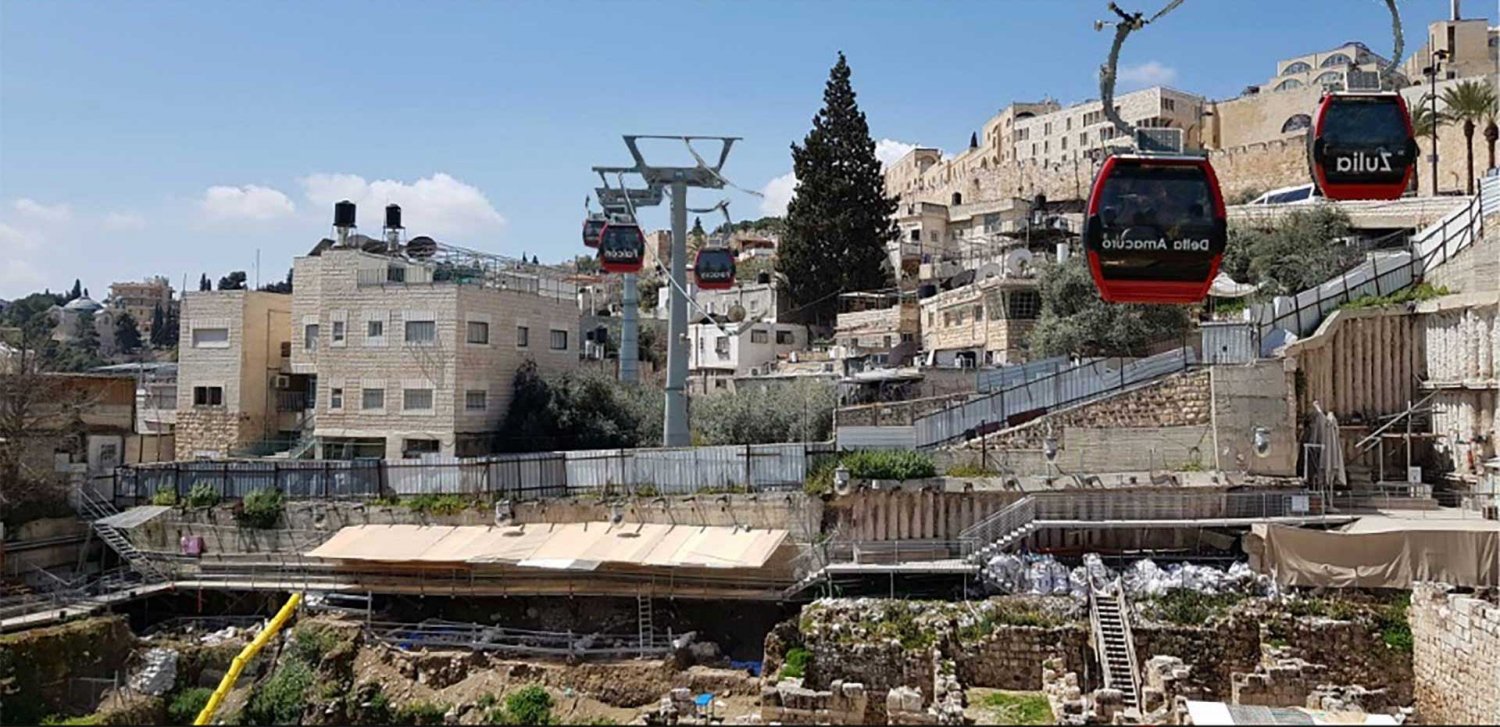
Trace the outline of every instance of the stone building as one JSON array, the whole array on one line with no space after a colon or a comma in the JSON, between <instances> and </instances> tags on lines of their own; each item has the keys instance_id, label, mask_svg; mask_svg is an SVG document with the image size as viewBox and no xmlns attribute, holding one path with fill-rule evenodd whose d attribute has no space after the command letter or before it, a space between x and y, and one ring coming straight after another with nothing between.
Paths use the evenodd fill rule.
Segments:
<instances>
[{"instance_id":1,"label":"stone building","mask_svg":"<svg viewBox=\"0 0 1500 727\"><path fill-rule=\"evenodd\" d=\"M840 373L845 375L876 366L901 365L907 362L916 351L921 333L920 308L915 293L892 294L868 293L849 293L841 296L842 311L837 315L834 336L834 357L842 362Z\"/></svg>"},{"instance_id":2,"label":"stone building","mask_svg":"<svg viewBox=\"0 0 1500 727\"><path fill-rule=\"evenodd\" d=\"M192 291L184 294L177 376L176 455L178 459L226 457L259 441L273 439L296 426L302 406L287 407L283 371L286 348L291 336L291 295L257 291Z\"/></svg>"},{"instance_id":3,"label":"stone building","mask_svg":"<svg viewBox=\"0 0 1500 727\"><path fill-rule=\"evenodd\" d=\"M327 240L308 255L295 259L290 372L305 379L315 399L315 434L323 457L404 457L432 454L469 456L493 450L493 434L505 417L516 371L529 359L549 374L578 366L580 316L573 286L529 266L436 244L432 255L404 255L368 245L340 247Z\"/></svg>"},{"instance_id":4,"label":"stone building","mask_svg":"<svg viewBox=\"0 0 1500 727\"><path fill-rule=\"evenodd\" d=\"M1462 18L1459 0L1451 0L1450 18L1429 23L1423 45L1415 50L1403 65L1404 74L1411 83L1420 84L1424 81L1424 69L1431 65L1432 55L1438 49L1449 55L1440 71L1440 78L1450 79L1494 74L1500 61L1500 28L1491 27L1485 18ZM1408 42L1416 39L1408 35Z\"/></svg>"},{"instance_id":5,"label":"stone building","mask_svg":"<svg viewBox=\"0 0 1500 727\"><path fill-rule=\"evenodd\" d=\"M712 323L694 323L689 325L689 392L699 394L733 390L735 377L764 375L777 359L808 348L808 329L801 325L763 321L749 324L726 323L723 328Z\"/></svg>"},{"instance_id":6,"label":"stone building","mask_svg":"<svg viewBox=\"0 0 1500 727\"><path fill-rule=\"evenodd\" d=\"M149 337L152 328L154 311L159 306L164 314L170 311L175 304L173 297L173 289L165 277L155 276L142 281L118 282L111 284L108 304L111 309L128 313L135 319L144 339Z\"/></svg>"},{"instance_id":7,"label":"stone building","mask_svg":"<svg viewBox=\"0 0 1500 727\"><path fill-rule=\"evenodd\" d=\"M1041 302L1034 278L995 276L921 300L921 322L922 354L926 365L977 367L1019 363L1026 361L1027 337L1040 312Z\"/></svg>"}]
</instances>

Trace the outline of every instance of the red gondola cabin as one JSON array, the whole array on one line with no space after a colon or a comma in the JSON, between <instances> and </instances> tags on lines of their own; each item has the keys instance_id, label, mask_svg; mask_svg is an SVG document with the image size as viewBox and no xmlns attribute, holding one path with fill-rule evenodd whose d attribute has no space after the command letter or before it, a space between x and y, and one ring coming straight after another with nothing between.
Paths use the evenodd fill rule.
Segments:
<instances>
[{"instance_id":1,"label":"red gondola cabin","mask_svg":"<svg viewBox=\"0 0 1500 727\"><path fill-rule=\"evenodd\" d=\"M601 266L605 271L612 273L635 273L641 271L645 245L644 236L637 223L608 221L600 232L599 258Z\"/></svg>"},{"instance_id":2,"label":"red gondola cabin","mask_svg":"<svg viewBox=\"0 0 1500 727\"><path fill-rule=\"evenodd\" d=\"M1309 155L1313 179L1324 196L1336 200L1388 200L1400 198L1410 184L1418 152L1408 108L1399 93L1341 93L1326 94L1321 101L1309 132Z\"/></svg>"},{"instance_id":3,"label":"red gondola cabin","mask_svg":"<svg viewBox=\"0 0 1500 727\"><path fill-rule=\"evenodd\" d=\"M601 234L608 220L601 215L597 216L592 215L584 221L582 233L583 241L584 245L590 248L598 248L600 245L600 240Z\"/></svg>"},{"instance_id":4,"label":"red gondola cabin","mask_svg":"<svg viewBox=\"0 0 1500 727\"><path fill-rule=\"evenodd\" d=\"M726 248L702 248L697 253L695 260L694 271L696 283L699 288L707 290L724 290L733 287L736 275L736 266L733 252Z\"/></svg>"},{"instance_id":5,"label":"red gondola cabin","mask_svg":"<svg viewBox=\"0 0 1500 727\"><path fill-rule=\"evenodd\" d=\"M1083 238L1091 273L1104 300L1119 303L1192 303L1204 299L1219 267L1227 239L1225 206L1214 170L1206 158L1187 156L1115 155L1107 159L1095 179L1089 198Z\"/></svg>"}]
</instances>

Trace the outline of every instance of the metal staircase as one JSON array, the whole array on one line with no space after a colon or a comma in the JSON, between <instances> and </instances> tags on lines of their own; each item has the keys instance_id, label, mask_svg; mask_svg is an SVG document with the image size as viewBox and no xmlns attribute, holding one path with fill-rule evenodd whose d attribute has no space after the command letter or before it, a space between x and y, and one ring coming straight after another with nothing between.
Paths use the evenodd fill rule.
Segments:
<instances>
[{"instance_id":1,"label":"metal staircase","mask_svg":"<svg viewBox=\"0 0 1500 727\"><path fill-rule=\"evenodd\" d=\"M81 486L76 489L78 496L78 510L83 517L90 522L92 530L104 543L121 557L131 568L149 582L167 580L170 576L155 564L149 557L134 547L118 528L102 521L119 513L112 503L91 492L87 486Z\"/></svg>"},{"instance_id":2,"label":"metal staircase","mask_svg":"<svg viewBox=\"0 0 1500 727\"><path fill-rule=\"evenodd\" d=\"M654 634L652 600L649 595L637 594L637 614L640 655L645 656L653 646Z\"/></svg>"},{"instance_id":3,"label":"metal staircase","mask_svg":"<svg viewBox=\"0 0 1500 727\"><path fill-rule=\"evenodd\" d=\"M1095 650L1102 668L1105 687L1121 691L1125 708L1140 711L1141 704L1138 667L1129 620L1129 609L1123 588L1118 578L1111 584L1100 587L1091 575L1089 580L1090 592L1090 614Z\"/></svg>"},{"instance_id":4,"label":"metal staircase","mask_svg":"<svg viewBox=\"0 0 1500 727\"><path fill-rule=\"evenodd\" d=\"M1036 527L1036 500L1028 495L1014 502L962 531L959 538L964 558L969 562L981 564L992 555L1007 550L1010 546L1023 541Z\"/></svg>"}]
</instances>

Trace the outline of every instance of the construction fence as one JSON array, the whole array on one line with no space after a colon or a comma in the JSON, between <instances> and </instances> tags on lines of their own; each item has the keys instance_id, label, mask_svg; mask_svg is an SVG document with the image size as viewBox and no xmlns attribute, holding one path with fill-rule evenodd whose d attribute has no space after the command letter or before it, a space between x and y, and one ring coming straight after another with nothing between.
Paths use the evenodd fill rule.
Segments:
<instances>
[{"instance_id":1,"label":"construction fence","mask_svg":"<svg viewBox=\"0 0 1500 727\"><path fill-rule=\"evenodd\" d=\"M194 487L211 489L221 500L236 500L256 490L276 490L291 499L370 499L380 497L449 494L520 500L564 497L594 493L683 494L706 491L751 491L801 488L812 471L836 454L832 443L788 443L663 449L610 449L511 454L466 458L432 456L417 459L184 461L121 467L94 488L97 492L112 492L117 505L143 504L162 491L174 492L179 501L186 500Z\"/></svg>"}]
</instances>

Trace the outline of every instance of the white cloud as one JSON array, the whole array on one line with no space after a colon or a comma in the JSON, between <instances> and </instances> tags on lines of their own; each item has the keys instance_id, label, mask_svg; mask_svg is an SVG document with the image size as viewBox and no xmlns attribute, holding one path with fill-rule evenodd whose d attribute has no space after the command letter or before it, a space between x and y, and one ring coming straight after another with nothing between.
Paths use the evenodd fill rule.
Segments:
<instances>
[{"instance_id":1,"label":"white cloud","mask_svg":"<svg viewBox=\"0 0 1500 727\"><path fill-rule=\"evenodd\" d=\"M346 198L360 206L366 227L378 228L383 218L383 206L392 203L400 205L403 211L403 221L414 234L427 234L436 236L459 235L493 232L504 226L506 220L492 205L482 191L447 174L440 173L408 183L395 180L378 180L371 182L353 174L327 174L319 173L301 179L306 199L316 207L326 210L331 220L331 205Z\"/></svg>"},{"instance_id":2,"label":"white cloud","mask_svg":"<svg viewBox=\"0 0 1500 727\"><path fill-rule=\"evenodd\" d=\"M763 196L760 206L761 215L772 216L782 216L786 214L789 203L795 194L798 181L793 171L769 180L760 190Z\"/></svg>"},{"instance_id":3,"label":"white cloud","mask_svg":"<svg viewBox=\"0 0 1500 727\"><path fill-rule=\"evenodd\" d=\"M903 142L887 138L882 138L876 142L875 154L883 166L890 166L908 153L917 148L917 144Z\"/></svg>"},{"instance_id":4,"label":"white cloud","mask_svg":"<svg viewBox=\"0 0 1500 727\"><path fill-rule=\"evenodd\" d=\"M13 291L28 291L41 287L46 277L29 259L35 256L41 245L39 240L7 224L0 223L0 290Z\"/></svg>"},{"instance_id":5,"label":"white cloud","mask_svg":"<svg viewBox=\"0 0 1500 727\"><path fill-rule=\"evenodd\" d=\"M1177 79L1177 70L1157 61L1153 60L1133 66L1125 66L1118 69L1117 80L1124 86L1139 88L1172 84Z\"/></svg>"},{"instance_id":6,"label":"white cloud","mask_svg":"<svg viewBox=\"0 0 1500 727\"><path fill-rule=\"evenodd\" d=\"M118 231L131 231L144 229L146 225L144 218L134 212L109 212L103 219L103 226L107 229Z\"/></svg>"},{"instance_id":7,"label":"white cloud","mask_svg":"<svg viewBox=\"0 0 1500 727\"><path fill-rule=\"evenodd\" d=\"M204 215L212 220L245 220L262 221L290 215L296 210L294 204L284 193L272 188L255 185L239 186L214 186L208 188L199 204Z\"/></svg>"},{"instance_id":8,"label":"white cloud","mask_svg":"<svg viewBox=\"0 0 1500 727\"><path fill-rule=\"evenodd\" d=\"M21 198L13 201L13 207L19 213L46 222L64 222L71 219L72 211L67 204L46 205L29 198Z\"/></svg>"}]
</instances>

